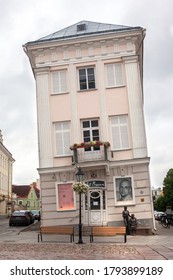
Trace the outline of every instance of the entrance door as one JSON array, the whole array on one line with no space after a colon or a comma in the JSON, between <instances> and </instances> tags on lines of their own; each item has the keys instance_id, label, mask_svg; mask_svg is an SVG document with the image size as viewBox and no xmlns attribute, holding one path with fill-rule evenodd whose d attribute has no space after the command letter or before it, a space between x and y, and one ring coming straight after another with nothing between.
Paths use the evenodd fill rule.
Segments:
<instances>
[{"instance_id":1,"label":"entrance door","mask_svg":"<svg viewBox=\"0 0 173 280\"><path fill-rule=\"evenodd\" d=\"M93 188L89 190L85 198L85 223L87 223L89 225L102 225L104 224L106 219L105 198L105 191L106 190Z\"/></svg>"}]
</instances>

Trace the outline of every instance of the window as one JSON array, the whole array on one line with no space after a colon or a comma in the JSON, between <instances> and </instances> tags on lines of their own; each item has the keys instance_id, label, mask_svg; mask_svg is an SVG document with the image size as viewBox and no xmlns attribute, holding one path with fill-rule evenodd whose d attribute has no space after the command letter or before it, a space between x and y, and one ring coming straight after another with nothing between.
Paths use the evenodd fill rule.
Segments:
<instances>
[{"instance_id":1,"label":"window","mask_svg":"<svg viewBox=\"0 0 173 280\"><path fill-rule=\"evenodd\" d=\"M69 150L70 144L70 123L68 122L59 122L54 124L55 132L55 145L56 155L59 156L70 155L70 148Z\"/></svg>"},{"instance_id":2,"label":"window","mask_svg":"<svg viewBox=\"0 0 173 280\"><path fill-rule=\"evenodd\" d=\"M53 94L55 94L67 92L67 88L66 75L66 70L60 70L62 71L58 71L52 72L52 90Z\"/></svg>"},{"instance_id":3,"label":"window","mask_svg":"<svg viewBox=\"0 0 173 280\"><path fill-rule=\"evenodd\" d=\"M26 203L26 207L30 207L30 201L27 201Z\"/></svg>"},{"instance_id":4,"label":"window","mask_svg":"<svg viewBox=\"0 0 173 280\"><path fill-rule=\"evenodd\" d=\"M123 86L124 84L123 79L122 68L122 64L118 63L114 64L110 64L106 65L107 75L107 85L108 87L112 87Z\"/></svg>"},{"instance_id":5,"label":"window","mask_svg":"<svg viewBox=\"0 0 173 280\"><path fill-rule=\"evenodd\" d=\"M82 31L86 30L86 24L81 24L77 25L77 31Z\"/></svg>"},{"instance_id":6,"label":"window","mask_svg":"<svg viewBox=\"0 0 173 280\"><path fill-rule=\"evenodd\" d=\"M64 183L66 184L61 183L56 185L57 203L57 210L60 211L74 210L75 209L74 192L72 188L72 183Z\"/></svg>"},{"instance_id":7,"label":"window","mask_svg":"<svg viewBox=\"0 0 173 280\"><path fill-rule=\"evenodd\" d=\"M80 90L84 90L95 89L95 79L94 68L92 67L87 67L89 68L85 68L79 69L79 80Z\"/></svg>"},{"instance_id":8,"label":"window","mask_svg":"<svg viewBox=\"0 0 173 280\"><path fill-rule=\"evenodd\" d=\"M128 122L127 115L121 115L119 116L114 116L110 118L111 131L112 141L112 148L115 150L125 149L129 148L129 144L128 127Z\"/></svg>"},{"instance_id":9,"label":"window","mask_svg":"<svg viewBox=\"0 0 173 280\"><path fill-rule=\"evenodd\" d=\"M83 140L84 142L97 141L99 140L99 127L98 120L96 119L92 119L94 120L88 120L82 121L82 126ZM85 151L98 150L100 150L100 147L88 147L90 148L85 148Z\"/></svg>"}]
</instances>

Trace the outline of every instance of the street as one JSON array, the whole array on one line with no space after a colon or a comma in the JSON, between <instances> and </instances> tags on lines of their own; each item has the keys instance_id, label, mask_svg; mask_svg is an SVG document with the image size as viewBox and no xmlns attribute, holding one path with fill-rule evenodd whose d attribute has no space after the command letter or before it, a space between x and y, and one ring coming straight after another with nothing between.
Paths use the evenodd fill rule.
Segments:
<instances>
[{"instance_id":1,"label":"street","mask_svg":"<svg viewBox=\"0 0 173 280\"><path fill-rule=\"evenodd\" d=\"M27 229L28 227L26 226L9 226L9 218L5 216L0 216L0 243L3 238L3 237L7 237L8 235L8 237L13 236L13 238L18 235L19 235L20 232ZM31 226L33 230L35 229L35 225L37 222L36 220L35 223L29 226L30 228ZM38 225L37 228L38 230Z\"/></svg>"},{"instance_id":2,"label":"street","mask_svg":"<svg viewBox=\"0 0 173 280\"><path fill-rule=\"evenodd\" d=\"M123 260L173 260L173 227L166 229L164 228L156 221L157 230L155 235L145 236L140 235L132 236L127 236L127 243L123 243L122 236L106 237L95 237L94 243L90 243L89 236L83 236L83 244L77 244L78 236L75 236L75 241L72 243L69 242L69 236L48 235L44 236L43 241L38 243L38 233L40 222L36 222L28 227L18 226L9 227L8 222L8 218L4 218L0 217L0 244L1 248L0 255L0 260L24 260L28 259L33 260L71 260L69 259L78 260L91 260L89 259L102 260L110 259Z\"/></svg>"},{"instance_id":3,"label":"street","mask_svg":"<svg viewBox=\"0 0 173 280\"><path fill-rule=\"evenodd\" d=\"M17 235L22 231L38 231L39 229L40 222L36 221L31 225L29 227L27 226L9 226L9 218L8 218L5 216L0 216L0 240L1 240L2 235L9 236L13 235L13 236ZM173 236L173 226L170 226L170 228L163 228L159 221L155 221L155 225L157 230L155 232L156 235L169 236Z\"/></svg>"}]
</instances>

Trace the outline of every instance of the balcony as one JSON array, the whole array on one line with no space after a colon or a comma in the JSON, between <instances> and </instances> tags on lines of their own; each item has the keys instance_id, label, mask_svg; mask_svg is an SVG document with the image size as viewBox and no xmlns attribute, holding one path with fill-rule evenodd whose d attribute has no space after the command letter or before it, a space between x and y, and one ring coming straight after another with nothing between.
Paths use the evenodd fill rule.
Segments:
<instances>
[{"instance_id":1,"label":"balcony","mask_svg":"<svg viewBox=\"0 0 173 280\"><path fill-rule=\"evenodd\" d=\"M103 161L108 159L108 148L110 145L108 142L94 141L90 142L88 142L79 144L75 144L69 148L72 150L73 150L73 163L78 163L94 161Z\"/></svg>"}]
</instances>

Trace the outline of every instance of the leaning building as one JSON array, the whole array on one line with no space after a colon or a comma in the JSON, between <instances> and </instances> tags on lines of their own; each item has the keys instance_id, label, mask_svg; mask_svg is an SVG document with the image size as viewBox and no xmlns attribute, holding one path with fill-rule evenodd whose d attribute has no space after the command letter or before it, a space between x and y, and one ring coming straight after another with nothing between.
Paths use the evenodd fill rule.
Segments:
<instances>
[{"instance_id":1,"label":"leaning building","mask_svg":"<svg viewBox=\"0 0 173 280\"><path fill-rule=\"evenodd\" d=\"M122 215L123 207L127 206L130 213L134 213L143 227L153 228L153 219L152 198L149 171L150 158L148 157L143 106L144 99L143 86L143 47L146 30L142 28L92 22L88 21L82 21L37 40L26 43L23 47L29 59L36 83L36 90L38 125L39 165L38 171L40 176L42 215L42 225L63 225L78 224L79 199L77 194L72 191L72 184L75 180L76 167L80 167L85 175L85 181L90 187L88 192L82 196L82 224L87 225L122 225Z\"/></svg>"}]
</instances>

